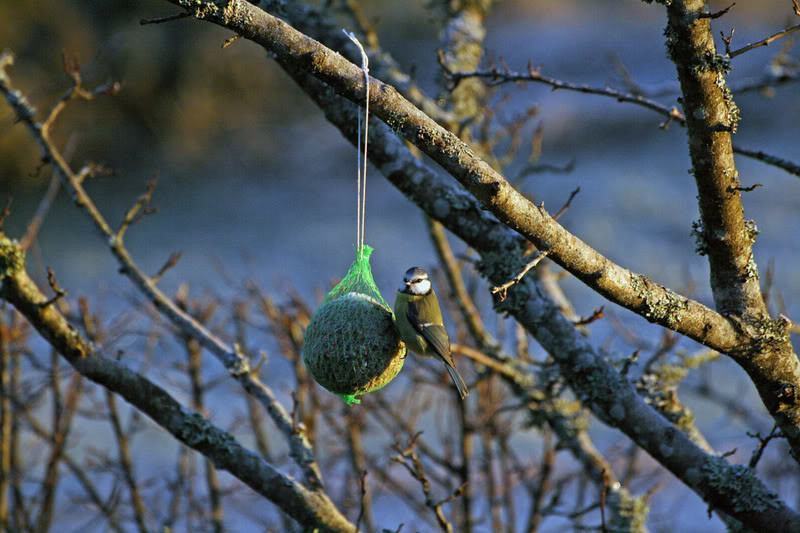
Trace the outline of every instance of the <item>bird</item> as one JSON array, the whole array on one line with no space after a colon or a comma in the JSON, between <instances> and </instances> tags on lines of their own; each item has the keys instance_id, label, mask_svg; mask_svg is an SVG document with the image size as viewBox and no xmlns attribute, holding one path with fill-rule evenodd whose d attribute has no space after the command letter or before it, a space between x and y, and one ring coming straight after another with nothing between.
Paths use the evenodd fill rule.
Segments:
<instances>
[{"instance_id":1,"label":"bird","mask_svg":"<svg viewBox=\"0 0 800 533\"><path fill-rule=\"evenodd\" d=\"M422 357L437 357L449 372L462 400L469 395L469 389L457 370L451 355L450 339L443 322L441 310L427 273L421 267L411 267L406 272L402 283L397 292L394 308L396 324L401 338L409 349Z\"/></svg>"}]
</instances>

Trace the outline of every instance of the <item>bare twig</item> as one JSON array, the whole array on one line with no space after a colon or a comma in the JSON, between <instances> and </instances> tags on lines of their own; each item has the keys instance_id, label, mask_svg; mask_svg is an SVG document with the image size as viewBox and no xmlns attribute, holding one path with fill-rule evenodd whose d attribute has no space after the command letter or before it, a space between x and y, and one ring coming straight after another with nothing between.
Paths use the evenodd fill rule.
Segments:
<instances>
[{"instance_id":1,"label":"bare twig","mask_svg":"<svg viewBox=\"0 0 800 533\"><path fill-rule=\"evenodd\" d=\"M366 478L369 471L364 470L359 477L360 483L360 495L361 493L359 514L355 526L355 533L359 533L360 524L364 516L367 505L365 505L365 501L367 494Z\"/></svg>"},{"instance_id":2,"label":"bare twig","mask_svg":"<svg viewBox=\"0 0 800 533\"><path fill-rule=\"evenodd\" d=\"M453 527L446 517L442 508L444 504L448 503L461 495L465 486L461 486L448 497L438 502L432 499L431 492L430 481L426 475L419 456L414 450L417 440L422 433L418 431L410 440L407 446L403 448L397 443L393 446L399 454L390 458L405 467L409 474L420 483L425 497L426 504L434 513L437 519L440 529L446 533L453 533Z\"/></svg>"},{"instance_id":3,"label":"bare twig","mask_svg":"<svg viewBox=\"0 0 800 533\"><path fill-rule=\"evenodd\" d=\"M774 34L766 38L733 51L728 54L729 58L733 58L751 50L763 46L767 46L776 40L786 36L800 29L800 24L799 24Z\"/></svg>"},{"instance_id":4,"label":"bare twig","mask_svg":"<svg viewBox=\"0 0 800 533\"><path fill-rule=\"evenodd\" d=\"M491 294L497 294L501 301L506 299L508 289L521 281L525 274L533 268L550 253L546 250L539 253L537 257L526 265L519 274L509 281L501 285L492 287L490 289Z\"/></svg>"},{"instance_id":5,"label":"bare twig","mask_svg":"<svg viewBox=\"0 0 800 533\"><path fill-rule=\"evenodd\" d=\"M141 489L135 475L129 435L123 428L119 415L115 393L106 389L105 393L109 418L117 444L119 465L130 493L130 499L133 510L134 520L140 533L147 533L149 529L146 522L146 514L144 502L141 493Z\"/></svg>"},{"instance_id":6,"label":"bare twig","mask_svg":"<svg viewBox=\"0 0 800 533\"><path fill-rule=\"evenodd\" d=\"M148 207L150 201L158 181L156 177L148 183L145 191L136 201L126 214L118 230L115 235L115 240L122 241L125 233L129 227L139 221L143 216L155 213L157 209Z\"/></svg>"},{"instance_id":7,"label":"bare twig","mask_svg":"<svg viewBox=\"0 0 800 533\"><path fill-rule=\"evenodd\" d=\"M797 176L800 176L800 165L792 162L766 153L762 151L754 151L734 146L734 152L763 162L780 168L788 172Z\"/></svg>"},{"instance_id":8,"label":"bare twig","mask_svg":"<svg viewBox=\"0 0 800 533\"><path fill-rule=\"evenodd\" d=\"M603 533L608 533L606 522L605 510L606 506L606 502L609 482L608 481L607 471L605 469L603 472L603 481L601 491L601 502L600 506L601 516L601 528Z\"/></svg>"},{"instance_id":9,"label":"bare twig","mask_svg":"<svg viewBox=\"0 0 800 533\"><path fill-rule=\"evenodd\" d=\"M144 18L140 19L140 25L159 24L173 21L178 20L192 16L191 12L185 11L187 12L180 12L173 15L168 16L159 18L145 19Z\"/></svg>"},{"instance_id":10,"label":"bare twig","mask_svg":"<svg viewBox=\"0 0 800 533\"><path fill-rule=\"evenodd\" d=\"M38 305L42 307L46 307L52 305L67 294L65 290L61 288L56 279L54 272L51 267L47 266L47 275L48 283L52 290L54 291L55 295L51 298L44 302Z\"/></svg>"},{"instance_id":11,"label":"bare twig","mask_svg":"<svg viewBox=\"0 0 800 533\"><path fill-rule=\"evenodd\" d=\"M663 115L667 120L659 126L666 128L672 121L676 121L684 127L686 122L684 114L679 111L677 107L664 105L643 95L620 91L607 87L593 87L583 84L574 84L543 75L540 67L535 68L529 63L527 73L522 73L494 68L486 70L477 70L469 72L456 73L445 70L446 75L454 84L465 78L476 77L487 79L489 85L497 85L505 83L524 82L542 83L550 86L554 90L565 90L604 96L613 98L620 102L630 103L644 107ZM747 149L734 145L733 149L735 153L754 158L771 165L776 166L792 174L800 176L800 166L782 158Z\"/></svg>"},{"instance_id":12,"label":"bare twig","mask_svg":"<svg viewBox=\"0 0 800 533\"><path fill-rule=\"evenodd\" d=\"M734 2L728 7L716 12L706 13L700 13L697 18L703 18L716 19L721 17L728 13L729 10L737 4Z\"/></svg>"},{"instance_id":13,"label":"bare twig","mask_svg":"<svg viewBox=\"0 0 800 533\"><path fill-rule=\"evenodd\" d=\"M135 219L139 210L145 206L151 192L150 188L128 212L118 232L114 232L83 187L59 150L49 136L49 126L68 100L75 94L92 96L98 93L100 88L90 92L83 90L77 92L73 90L79 87L79 75L74 75L75 85L54 107L44 124L34 121L35 110L21 92L13 88L4 68L13 63L13 55L8 51L0 54L0 90L40 146L46 159L52 164L76 202L89 217L119 263L121 272L132 280L135 286L147 296L165 316L185 332L198 339L231 373L249 394L255 395L266 409L277 426L290 442L290 454L302 469L306 480L311 486L322 487L322 477L307 438L302 430L294 426L286 410L277 400L272 390L250 373L249 362L240 351L228 345L184 312L158 288L133 260L121 239L117 238Z\"/></svg>"},{"instance_id":14,"label":"bare twig","mask_svg":"<svg viewBox=\"0 0 800 533\"><path fill-rule=\"evenodd\" d=\"M4 230L3 229L4 223L6 219L11 213L11 206L13 202L13 197L9 196L6 200L4 207L0 213L0 231Z\"/></svg>"},{"instance_id":15,"label":"bare twig","mask_svg":"<svg viewBox=\"0 0 800 533\"><path fill-rule=\"evenodd\" d=\"M180 252L173 252L163 266L159 270L151 279L154 285L158 283L163 276L167 271L175 266L182 256L183 252L179 251Z\"/></svg>"},{"instance_id":16,"label":"bare twig","mask_svg":"<svg viewBox=\"0 0 800 533\"><path fill-rule=\"evenodd\" d=\"M604 316L604 307L606 306L602 306L595 310L589 317L583 318L574 323L577 326L584 326L603 318Z\"/></svg>"},{"instance_id":17,"label":"bare twig","mask_svg":"<svg viewBox=\"0 0 800 533\"><path fill-rule=\"evenodd\" d=\"M553 217L554 220L558 220L569 208L571 206L571 202L580 191L580 187L578 187L570 193L568 199L564 205Z\"/></svg>"},{"instance_id":18,"label":"bare twig","mask_svg":"<svg viewBox=\"0 0 800 533\"><path fill-rule=\"evenodd\" d=\"M759 444L752 454L748 466L749 468L754 469L757 465L763 454L767 446L772 439L782 437L781 431L776 424L767 436L762 437L760 433L755 433L747 432L747 435L758 440Z\"/></svg>"},{"instance_id":19,"label":"bare twig","mask_svg":"<svg viewBox=\"0 0 800 533\"><path fill-rule=\"evenodd\" d=\"M264 497L272 501L306 527L346 533L352 533L354 525L342 515L327 495L322 490L311 490L303 484L283 474L255 453L245 448L230 434L219 429L198 413L187 409L165 390L123 364L100 354L92 344L74 329L54 306L41 309L37 303L46 299L26 273L24 264L18 264L7 270L0 286L0 296L22 313L33 326L77 371L76 376L85 376L112 392L120 395L181 442L213 460L216 468L228 471ZM4 236L0 236L3 261L7 261L7 254L20 254L18 246Z\"/></svg>"},{"instance_id":20,"label":"bare twig","mask_svg":"<svg viewBox=\"0 0 800 533\"><path fill-rule=\"evenodd\" d=\"M746 187L737 186L735 187L728 187L728 190L731 191L750 192L756 189L757 188L762 186L762 184L758 183L754 184L754 185Z\"/></svg>"}]
</instances>

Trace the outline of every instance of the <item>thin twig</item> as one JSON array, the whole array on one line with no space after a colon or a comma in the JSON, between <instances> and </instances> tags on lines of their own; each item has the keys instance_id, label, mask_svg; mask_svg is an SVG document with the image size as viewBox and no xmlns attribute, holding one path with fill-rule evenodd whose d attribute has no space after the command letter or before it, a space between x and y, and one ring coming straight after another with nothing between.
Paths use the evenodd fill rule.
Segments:
<instances>
[{"instance_id":1,"label":"thin twig","mask_svg":"<svg viewBox=\"0 0 800 533\"><path fill-rule=\"evenodd\" d=\"M54 296L39 305L42 308L52 305L67 294L65 290L61 288L56 279L54 272L49 265L47 268L47 275L48 283L55 294Z\"/></svg>"},{"instance_id":2,"label":"thin twig","mask_svg":"<svg viewBox=\"0 0 800 533\"><path fill-rule=\"evenodd\" d=\"M290 455L301 468L306 482L314 488L322 487L322 477L310 444L303 430L295 426L282 404L276 398L274 392L250 372L249 362L240 351L230 346L180 309L176 304L159 289L135 262L85 190L75 174L49 135L47 124L51 124L57 108L67 100L63 97L51 112L44 125L34 120L35 110L21 92L13 88L5 68L13 63L13 55L7 51L0 54L0 91L14 110L20 121L24 123L40 146L44 157L51 163L74 198L76 203L89 217L119 263L121 272L129 278L139 290L147 296L166 317L178 327L195 338L215 356L248 393L256 396L289 442ZM99 94L99 88L91 92L83 91L90 95ZM118 84L111 87L119 88Z\"/></svg>"},{"instance_id":3,"label":"thin twig","mask_svg":"<svg viewBox=\"0 0 800 533\"><path fill-rule=\"evenodd\" d=\"M737 186L735 187L731 187L727 188L731 191L750 192L751 192L757 188L764 186L760 183L757 183L753 185L748 187Z\"/></svg>"},{"instance_id":4,"label":"thin twig","mask_svg":"<svg viewBox=\"0 0 800 533\"><path fill-rule=\"evenodd\" d=\"M592 323L603 318L604 316L604 305L599 308L594 310L594 312L589 317L583 318L574 323L577 326L584 326Z\"/></svg>"},{"instance_id":5,"label":"thin twig","mask_svg":"<svg viewBox=\"0 0 800 533\"><path fill-rule=\"evenodd\" d=\"M580 191L580 187L578 187L570 193L568 199L564 205L553 217L554 220L558 220L569 208L571 206L571 202Z\"/></svg>"},{"instance_id":6,"label":"thin twig","mask_svg":"<svg viewBox=\"0 0 800 533\"><path fill-rule=\"evenodd\" d=\"M147 207L151 199L153 193L158 182L156 177L148 183L145 191L136 201L126 214L115 236L116 241L121 241L125 233L129 227L139 221L143 216L155 213L156 209Z\"/></svg>"},{"instance_id":7,"label":"thin twig","mask_svg":"<svg viewBox=\"0 0 800 533\"><path fill-rule=\"evenodd\" d=\"M601 491L601 506L600 504L602 531L604 533L608 533L606 522L606 518L605 511L607 495L608 487L609 483L608 482L607 470L603 470L603 481Z\"/></svg>"},{"instance_id":8,"label":"thin twig","mask_svg":"<svg viewBox=\"0 0 800 533\"><path fill-rule=\"evenodd\" d=\"M754 469L757 465L763 454L767 446L772 439L782 437L782 433L777 425L775 425L768 435L763 438L760 433L753 433L747 432L747 435L758 440L759 444L752 454L748 466L749 468Z\"/></svg>"},{"instance_id":9,"label":"thin twig","mask_svg":"<svg viewBox=\"0 0 800 533\"><path fill-rule=\"evenodd\" d=\"M766 38L733 51L728 54L731 59L746 52L759 47L768 45L776 40L786 36L800 29L800 24L799 24L774 34Z\"/></svg>"},{"instance_id":10,"label":"thin twig","mask_svg":"<svg viewBox=\"0 0 800 533\"><path fill-rule=\"evenodd\" d=\"M734 146L734 152L763 162L781 168L785 171L800 177L800 165L784 159L759 151L754 151Z\"/></svg>"},{"instance_id":11,"label":"thin twig","mask_svg":"<svg viewBox=\"0 0 800 533\"><path fill-rule=\"evenodd\" d=\"M173 252L163 266L159 270L156 275L151 278L153 284L157 284L165 273L170 269L175 266L182 256L183 252L179 251L180 252Z\"/></svg>"},{"instance_id":12,"label":"thin twig","mask_svg":"<svg viewBox=\"0 0 800 533\"><path fill-rule=\"evenodd\" d=\"M159 18L145 19L140 19L140 25L159 24L173 21L178 20L192 16L192 13L187 11L164 17Z\"/></svg>"},{"instance_id":13,"label":"thin twig","mask_svg":"<svg viewBox=\"0 0 800 533\"><path fill-rule=\"evenodd\" d=\"M4 226L5 219L11 214L11 206L13 202L13 197L8 196L4 207L2 211L0 211L0 231L2 231Z\"/></svg>"},{"instance_id":14,"label":"thin twig","mask_svg":"<svg viewBox=\"0 0 800 533\"><path fill-rule=\"evenodd\" d=\"M537 257L526 265L519 274L518 274L511 280L501 285L492 287L490 289L490 293L498 295L501 301L505 300L509 288L520 282L527 272L533 268L543 259L549 254L549 251L542 251Z\"/></svg>"},{"instance_id":15,"label":"thin twig","mask_svg":"<svg viewBox=\"0 0 800 533\"><path fill-rule=\"evenodd\" d=\"M360 491L361 496L360 501L360 509L358 517L355 526L355 533L359 533L359 529L361 521L364 517L366 507L365 500L367 493L366 482L366 478L369 471L365 470L360 475Z\"/></svg>"},{"instance_id":16,"label":"thin twig","mask_svg":"<svg viewBox=\"0 0 800 533\"><path fill-rule=\"evenodd\" d=\"M698 18L703 18L716 19L721 17L728 13L729 10L737 4L735 2L726 8L716 12L706 13L702 13L698 15Z\"/></svg>"},{"instance_id":17,"label":"thin twig","mask_svg":"<svg viewBox=\"0 0 800 533\"><path fill-rule=\"evenodd\" d=\"M565 90L604 96L613 98L620 102L630 103L644 107L662 115L667 119L659 126L665 128L674 121L685 127L686 119L676 106L668 106L639 94L620 91L608 87L602 88L579 84L569 83L541 74L541 67L534 69L529 62L527 74L506 70L502 71L497 68L458 73L452 72L443 67L446 77L454 83L472 77L478 77L490 80L486 83L491 86L505 83L524 82L542 83L550 86L554 90ZM734 145L734 152L780 168L792 174L800 176L800 166L787 160L761 152L747 149Z\"/></svg>"}]
</instances>

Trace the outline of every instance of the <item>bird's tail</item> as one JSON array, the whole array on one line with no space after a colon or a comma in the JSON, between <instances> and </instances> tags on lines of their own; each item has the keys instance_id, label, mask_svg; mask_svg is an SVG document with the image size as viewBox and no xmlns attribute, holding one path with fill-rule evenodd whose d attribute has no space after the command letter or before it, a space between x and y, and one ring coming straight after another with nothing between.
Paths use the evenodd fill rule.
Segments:
<instances>
[{"instance_id":1,"label":"bird's tail","mask_svg":"<svg viewBox=\"0 0 800 533\"><path fill-rule=\"evenodd\" d=\"M457 388L459 393L462 400L466 398L469 394L469 390L466 384L460 375L455 367L450 365L445 364L445 368L446 367L453 381Z\"/></svg>"}]
</instances>

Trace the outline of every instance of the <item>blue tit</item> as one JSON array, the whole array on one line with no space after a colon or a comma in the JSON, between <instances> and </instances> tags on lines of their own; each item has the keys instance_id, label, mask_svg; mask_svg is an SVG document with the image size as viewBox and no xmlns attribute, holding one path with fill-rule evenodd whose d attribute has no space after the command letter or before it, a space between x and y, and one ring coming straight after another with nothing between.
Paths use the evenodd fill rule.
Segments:
<instances>
[{"instance_id":1,"label":"blue tit","mask_svg":"<svg viewBox=\"0 0 800 533\"><path fill-rule=\"evenodd\" d=\"M450 339L444 325L441 310L427 273L421 267L412 267L405 273L403 284L399 287L394 307L396 325L407 348L424 357L436 357L445 365L462 399L469 395L469 390L456 368L451 354Z\"/></svg>"}]
</instances>

